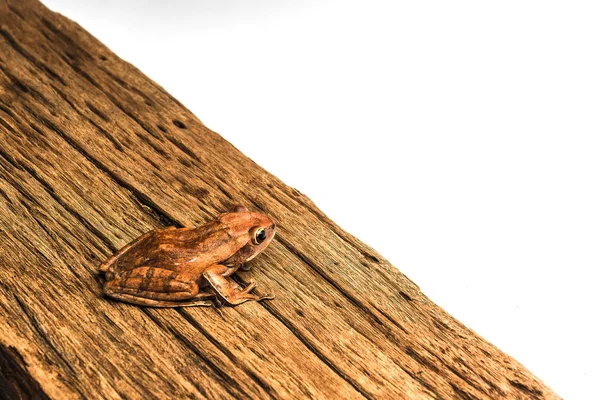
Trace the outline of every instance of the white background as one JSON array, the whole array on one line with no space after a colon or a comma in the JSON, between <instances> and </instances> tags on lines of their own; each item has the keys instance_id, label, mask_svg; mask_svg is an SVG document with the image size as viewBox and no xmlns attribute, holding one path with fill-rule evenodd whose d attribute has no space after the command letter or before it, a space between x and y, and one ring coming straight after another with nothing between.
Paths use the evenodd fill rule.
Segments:
<instances>
[{"instance_id":1,"label":"white background","mask_svg":"<svg viewBox=\"0 0 600 400\"><path fill-rule=\"evenodd\" d=\"M49 7L72 18L178 98L204 122L265 168L312 198L319 207L343 227L379 251L419 285L425 293L454 316L524 364L562 396L571 399L600 398L593 390L599 381L598 272L600 265L600 7L593 1L290 1L222 1L44 0Z\"/></svg>"}]
</instances>

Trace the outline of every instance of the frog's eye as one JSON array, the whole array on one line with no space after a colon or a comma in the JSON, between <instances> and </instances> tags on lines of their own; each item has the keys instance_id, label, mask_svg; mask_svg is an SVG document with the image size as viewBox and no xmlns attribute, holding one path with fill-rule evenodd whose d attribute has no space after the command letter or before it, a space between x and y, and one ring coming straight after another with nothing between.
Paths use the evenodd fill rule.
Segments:
<instances>
[{"instance_id":1,"label":"frog's eye","mask_svg":"<svg viewBox=\"0 0 600 400\"><path fill-rule=\"evenodd\" d=\"M255 228L252 233L252 242L256 245L260 244L265 241L265 240L267 236L266 232L264 228Z\"/></svg>"}]
</instances>

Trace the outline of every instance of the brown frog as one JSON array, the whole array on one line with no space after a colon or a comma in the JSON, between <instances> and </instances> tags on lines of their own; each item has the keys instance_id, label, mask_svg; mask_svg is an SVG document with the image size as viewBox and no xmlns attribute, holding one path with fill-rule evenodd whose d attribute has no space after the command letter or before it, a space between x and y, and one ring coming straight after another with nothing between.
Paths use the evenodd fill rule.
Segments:
<instances>
[{"instance_id":1,"label":"brown frog","mask_svg":"<svg viewBox=\"0 0 600 400\"><path fill-rule=\"evenodd\" d=\"M105 275L104 293L112 298L139 305L157 307L209 306L219 302L220 298L232 306L251 300L273 299L271 295L258 296L249 292L256 286L254 279L243 289L228 277L238 270L246 262L252 259L268 246L275 234L275 224L272 219L263 214L249 211L243 206L236 206L232 211L220 215L215 220L194 228L169 228L153 230L141 236L121 249L99 267Z\"/></svg>"}]
</instances>

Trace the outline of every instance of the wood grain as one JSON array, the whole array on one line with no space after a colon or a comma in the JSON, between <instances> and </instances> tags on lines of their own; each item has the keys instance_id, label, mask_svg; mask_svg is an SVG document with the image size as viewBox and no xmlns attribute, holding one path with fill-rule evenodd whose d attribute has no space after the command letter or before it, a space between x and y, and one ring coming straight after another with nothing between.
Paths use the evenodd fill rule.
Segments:
<instances>
[{"instance_id":1,"label":"wood grain","mask_svg":"<svg viewBox=\"0 0 600 400\"><path fill-rule=\"evenodd\" d=\"M370 398L557 398L556 394L525 368L447 314L423 295L417 286L373 250L339 228L307 198L261 168L210 129L161 88L74 23L33 0L0 0L0 372L0 398ZM218 308L149 309L111 301L102 296L98 267L110 254L144 232L158 227L199 225L239 202L273 217L280 228L275 241L252 264L252 271L237 274L245 282L252 276L276 296L273 301Z\"/></svg>"}]
</instances>

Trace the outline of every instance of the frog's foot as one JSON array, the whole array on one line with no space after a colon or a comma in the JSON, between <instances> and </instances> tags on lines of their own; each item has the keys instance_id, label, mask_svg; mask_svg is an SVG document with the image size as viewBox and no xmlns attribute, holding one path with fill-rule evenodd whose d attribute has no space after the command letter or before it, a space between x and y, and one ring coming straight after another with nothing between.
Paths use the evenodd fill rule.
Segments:
<instances>
[{"instance_id":1,"label":"frog's foot","mask_svg":"<svg viewBox=\"0 0 600 400\"><path fill-rule=\"evenodd\" d=\"M198 305L212 305L213 303L208 299L215 296L213 292L199 292L198 285L194 279L182 275L174 271L152 267L139 267L121 274L104 284L104 293L108 296L120 300L140 305L159 307L172 307Z\"/></svg>"},{"instance_id":2,"label":"frog's foot","mask_svg":"<svg viewBox=\"0 0 600 400\"><path fill-rule=\"evenodd\" d=\"M223 274L229 269L225 266L217 264L206 269L203 274L209 283L218 294L230 305L237 305L247 301L257 301L275 298L269 294L262 295L262 296L249 293L257 285L253 279L249 283L243 290L236 282L228 280Z\"/></svg>"}]
</instances>

